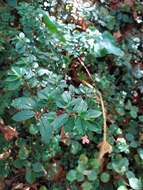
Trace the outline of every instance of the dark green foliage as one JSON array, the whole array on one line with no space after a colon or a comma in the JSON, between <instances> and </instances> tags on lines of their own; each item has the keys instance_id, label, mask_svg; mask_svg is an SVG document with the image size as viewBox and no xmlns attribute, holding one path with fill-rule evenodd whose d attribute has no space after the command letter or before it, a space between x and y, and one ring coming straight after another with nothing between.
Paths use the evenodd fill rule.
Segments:
<instances>
[{"instance_id":1,"label":"dark green foliage","mask_svg":"<svg viewBox=\"0 0 143 190\"><path fill-rule=\"evenodd\" d=\"M72 1L63 2L47 1L46 8L48 12L44 11L41 7L42 1L7 1L0 4L0 18L1 22L0 29L0 106L0 177L11 179L14 173L18 178L19 173L23 172L18 182L32 184L37 182L39 190L75 189L90 190L102 189L106 190L125 190L129 189L138 190L142 190L143 186L143 176L142 172L143 166L143 101L142 97L143 89L143 64L141 59L142 55L142 39L141 34L142 28L141 23L142 3L139 1L127 1L117 4L110 1L99 1L89 6L85 4L79 5L78 13L76 12ZM99 91L103 98L107 120L107 140L113 149L111 153L108 149L102 160L99 157L100 149L104 131L103 132L104 115L99 95ZM13 135L14 127L18 133ZM3 130L3 128L8 128L9 132Z\"/></svg>"}]
</instances>

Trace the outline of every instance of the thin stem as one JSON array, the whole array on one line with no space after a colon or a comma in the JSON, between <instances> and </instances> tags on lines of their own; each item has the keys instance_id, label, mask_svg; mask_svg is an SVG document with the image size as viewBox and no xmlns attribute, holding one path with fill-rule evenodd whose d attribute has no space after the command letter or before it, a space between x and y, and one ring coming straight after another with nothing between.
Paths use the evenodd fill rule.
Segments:
<instances>
[{"instance_id":1,"label":"thin stem","mask_svg":"<svg viewBox=\"0 0 143 190\"><path fill-rule=\"evenodd\" d=\"M103 118L103 141L106 141L107 139L107 123L106 112L104 103L103 99L102 94L99 90L96 90L96 88L92 86L92 85L87 82L83 80L82 79L82 83L89 87L90 88L92 88L93 89L95 94L98 94L100 101L102 110ZM88 75L92 81L93 81L92 77L88 69L85 65L81 59L80 61L81 65L83 66Z\"/></svg>"}]
</instances>

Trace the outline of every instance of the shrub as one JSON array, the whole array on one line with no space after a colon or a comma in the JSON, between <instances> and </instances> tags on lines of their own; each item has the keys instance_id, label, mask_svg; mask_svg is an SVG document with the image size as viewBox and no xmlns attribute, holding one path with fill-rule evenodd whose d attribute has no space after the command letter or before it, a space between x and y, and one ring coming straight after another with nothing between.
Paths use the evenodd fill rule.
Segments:
<instances>
[{"instance_id":1,"label":"shrub","mask_svg":"<svg viewBox=\"0 0 143 190\"><path fill-rule=\"evenodd\" d=\"M16 182L32 188L33 184L42 190L47 188L52 189L81 189L86 190L99 189L112 189L125 190L129 188L136 190L141 190L143 183L142 169L143 165L143 152L142 145L143 141L142 90L142 69L141 54L142 48L140 35L142 30L141 25L141 1L124 1L124 3L108 2L101 1L87 7L88 3L82 4L78 8L70 1L64 2L48 1L42 6L43 2L24 1L7 1L7 3L2 3L0 9L0 17L2 21L0 33L1 74L0 78L1 82L0 89L1 95L0 100L0 129L1 133L0 138L1 147L0 152L0 177L10 179L10 184L4 183L11 188Z\"/></svg>"}]
</instances>

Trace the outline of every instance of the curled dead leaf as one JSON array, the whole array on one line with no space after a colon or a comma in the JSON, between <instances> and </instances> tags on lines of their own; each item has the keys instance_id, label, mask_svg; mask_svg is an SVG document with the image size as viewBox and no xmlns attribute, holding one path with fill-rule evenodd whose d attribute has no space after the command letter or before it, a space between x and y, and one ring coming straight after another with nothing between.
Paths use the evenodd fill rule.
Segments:
<instances>
[{"instance_id":1,"label":"curled dead leaf","mask_svg":"<svg viewBox=\"0 0 143 190\"><path fill-rule=\"evenodd\" d=\"M0 160L4 160L8 158L11 152L11 150L7 150L9 151L5 151L4 153L0 154Z\"/></svg>"},{"instance_id":2,"label":"curled dead leaf","mask_svg":"<svg viewBox=\"0 0 143 190\"><path fill-rule=\"evenodd\" d=\"M12 190L16 190L23 189L24 188L24 184L23 183L19 183L17 184L13 184Z\"/></svg>"},{"instance_id":3,"label":"curled dead leaf","mask_svg":"<svg viewBox=\"0 0 143 190\"><path fill-rule=\"evenodd\" d=\"M109 153L109 155L112 151L112 146L106 141L102 141L98 146L100 150L99 153L99 158L98 156L99 163L102 163L103 157L104 159L105 154Z\"/></svg>"},{"instance_id":4,"label":"curled dead leaf","mask_svg":"<svg viewBox=\"0 0 143 190\"><path fill-rule=\"evenodd\" d=\"M6 125L5 126L3 119L0 119L0 131L4 136L4 138L8 141L13 139L13 138L18 136L18 134L15 128L10 127L12 126Z\"/></svg>"},{"instance_id":5,"label":"curled dead leaf","mask_svg":"<svg viewBox=\"0 0 143 190\"><path fill-rule=\"evenodd\" d=\"M69 137L68 133L65 133L64 128L64 126L62 126L61 131L61 142L65 144L67 144L69 140L70 137Z\"/></svg>"},{"instance_id":6,"label":"curled dead leaf","mask_svg":"<svg viewBox=\"0 0 143 190\"><path fill-rule=\"evenodd\" d=\"M6 126L3 131L3 134L5 138L7 141L12 140L15 136L16 138L18 134L15 128L13 128L10 126Z\"/></svg>"}]
</instances>

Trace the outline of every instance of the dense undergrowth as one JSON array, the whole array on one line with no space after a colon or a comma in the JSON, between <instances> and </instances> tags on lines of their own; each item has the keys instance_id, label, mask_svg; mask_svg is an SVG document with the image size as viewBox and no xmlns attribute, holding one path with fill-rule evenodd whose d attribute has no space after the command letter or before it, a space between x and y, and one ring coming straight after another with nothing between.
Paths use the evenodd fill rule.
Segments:
<instances>
[{"instance_id":1,"label":"dense undergrowth","mask_svg":"<svg viewBox=\"0 0 143 190\"><path fill-rule=\"evenodd\" d=\"M5 189L75 190L143 190L143 98L143 69L142 54L143 46L142 42L143 22L142 18L143 4L139 0L107 1L62 1L23 1L9 0L0 2L0 85L0 174L1 178L0 189Z\"/></svg>"}]
</instances>

